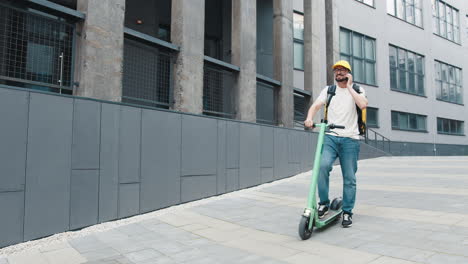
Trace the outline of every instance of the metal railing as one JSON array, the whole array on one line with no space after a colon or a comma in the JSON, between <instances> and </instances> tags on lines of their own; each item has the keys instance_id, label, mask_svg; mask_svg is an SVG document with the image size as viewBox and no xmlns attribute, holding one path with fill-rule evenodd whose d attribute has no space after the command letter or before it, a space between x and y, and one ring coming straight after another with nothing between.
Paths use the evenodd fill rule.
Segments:
<instances>
[{"instance_id":1,"label":"metal railing","mask_svg":"<svg viewBox=\"0 0 468 264\"><path fill-rule=\"evenodd\" d=\"M8 85L19 86L27 88L70 94L72 90L75 27L73 24L54 18L50 18L34 12L0 4L0 82Z\"/></svg>"},{"instance_id":2,"label":"metal railing","mask_svg":"<svg viewBox=\"0 0 468 264\"><path fill-rule=\"evenodd\" d=\"M206 115L228 118L234 118L234 95L233 93L234 89L235 73L225 69L218 65L207 62L204 62L204 69L203 92L203 113Z\"/></svg>"},{"instance_id":3,"label":"metal railing","mask_svg":"<svg viewBox=\"0 0 468 264\"><path fill-rule=\"evenodd\" d=\"M168 108L171 106L173 97L172 93L174 56L157 45L152 45L131 39L125 38L124 43L123 85L122 96L122 101L128 103L147 106L163 108Z\"/></svg>"},{"instance_id":4,"label":"metal railing","mask_svg":"<svg viewBox=\"0 0 468 264\"><path fill-rule=\"evenodd\" d=\"M374 130L367 128L366 133L363 140L365 141L365 143L376 148L388 153L391 153L391 140L382 135Z\"/></svg>"}]
</instances>

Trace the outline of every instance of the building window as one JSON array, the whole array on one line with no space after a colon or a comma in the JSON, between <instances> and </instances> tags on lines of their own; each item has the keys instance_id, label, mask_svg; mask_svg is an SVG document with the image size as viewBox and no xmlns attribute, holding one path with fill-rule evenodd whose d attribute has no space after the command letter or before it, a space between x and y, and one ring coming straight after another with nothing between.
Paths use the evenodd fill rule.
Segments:
<instances>
[{"instance_id":1,"label":"building window","mask_svg":"<svg viewBox=\"0 0 468 264\"><path fill-rule=\"evenodd\" d=\"M236 76L234 72L225 69L220 66L205 61L204 68L203 91L203 114L213 116L227 118L234 118L234 112L233 89Z\"/></svg>"},{"instance_id":2,"label":"building window","mask_svg":"<svg viewBox=\"0 0 468 264\"><path fill-rule=\"evenodd\" d=\"M257 34L257 50L256 59L257 73L267 77L273 78L274 74L273 61L274 54L273 47L274 38L273 27L273 19L274 15L273 6L273 0L256 0L257 10L256 8Z\"/></svg>"},{"instance_id":3,"label":"building window","mask_svg":"<svg viewBox=\"0 0 468 264\"><path fill-rule=\"evenodd\" d=\"M392 111L391 114L392 129L399 130L403 130L421 132L427 132L426 126L426 122L427 116L409 113L400 112L396 111Z\"/></svg>"},{"instance_id":4,"label":"building window","mask_svg":"<svg viewBox=\"0 0 468 264\"><path fill-rule=\"evenodd\" d=\"M392 90L423 96L425 95L424 82L424 58L423 56L398 47L390 45L389 48L390 74L390 86Z\"/></svg>"},{"instance_id":5,"label":"building window","mask_svg":"<svg viewBox=\"0 0 468 264\"><path fill-rule=\"evenodd\" d=\"M125 27L129 28L156 38L169 42L171 38L170 34L171 30L171 10L172 0L148 0L144 1L140 0L138 1L126 1L125 6Z\"/></svg>"},{"instance_id":6,"label":"building window","mask_svg":"<svg viewBox=\"0 0 468 264\"><path fill-rule=\"evenodd\" d=\"M294 92L294 120L299 122L302 126L302 122L306 120L307 114L308 109L307 108L310 97L305 95Z\"/></svg>"},{"instance_id":7,"label":"building window","mask_svg":"<svg viewBox=\"0 0 468 264\"><path fill-rule=\"evenodd\" d=\"M466 33L468 37L468 14L466 17Z\"/></svg>"},{"instance_id":8,"label":"building window","mask_svg":"<svg viewBox=\"0 0 468 264\"><path fill-rule=\"evenodd\" d=\"M399 18L411 24L421 27L423 26L422 20L422 0L387 0L387 12L391 15Z\"/></svg>"},{"instance_id":9,"label":"building window","mask_svg":"<svg viewBox=\"0 0 468 264\"><path fill-rule=\"evenodd\" d=\"M432 0L432 4L434 27L434 33L444 38L456 43L460 43L460 34L459 11L451 6L442 1L438 0Z\"/></svg>"},{"instance_id":10,"label":"building window","mask_svg":"<svg viewBox=\"0 0 468 264\"><path fill-rule=\"evenodd\" d=\"M436 93L436 99L452 103L463 104L462 79L462 70L456 67L439 61L435 61L435 71Z\"/></svg>"},{"instance_id":11,"label":"building window","mask_svg":"<svg viewBox=\"0 0 468 264\"><path fill-rule=\"evenodd\" d=\"M257 81L257 99L256 103L257 115L257 122L260 123L272 125L277 125L277 107L276 103L277 99L277 94L276 87L265 82Z\"/></svg>"},{"instance_id":12,"label":"building window","mask_svg":"<svg viewBox=\"0 0 468 264\"><path fill-rule=\"evenodd\" d=\"M374 6L374 0L355 0L357 1L365 4L370 6Z\"/></svg>"},{"instance_id":13,"label":"building window","mask_svg":"<svg viewBox=\"0 0 468 264\"><path fill-rule=\"evenodd\" d=\"M341 59L349 61L351 65L352 69L353 78L355 82L372 85L376 85L376 73L375 66L376 62L375 51L375 39L369 37L343 28L340 28L340 51Z\"/></svg>"},{"instance_id":14,"label":"building window","mask_svg":"<svg viewBox=\"0 0 468 264\"><path fill-rule=\"evenodd\" d=\"M231 9L232 5L231 0L205 0L205 26L204 55L223 61L230 63L231 61L231 15L232 11Z\"/></svg>"},{"instance_id":15,"label":"building window","mask_svg":"<svg viewBox=\"0 0 468 264\"><path fill-rule=\"evenodd\" d=\"M294 41L293 45L294 49L294 69L299 70L304 70L304 16L301 14L294 12L293 17L293 22L294 28L293 33Z\"/></svg>"},{"instance_id":16,"label":"building window","mask_svg":"<svg viewBox=\"0 0 468 264\"><path fill-rule=\"evenodd\" d=\"M462 121L448 119L437 117L437 130L438 134L460 135L464 135L464 122Z\"/></svg>"},{"instance_id":17,"label":"building window","mask_svg":"<svg viewBox=\"0 0 468 264\"><path fill-rule=\"evenodd\" d=\"M122 101L131 104L162 108L169 108L172 103L172 82L174 55L160 47L125 37L124 42L124 47Z\"/></svg>"},{"instance_id":18,"label":"building window","mask_svg":"<svg viewBox=\"0 0 468 264\"><path fill-rule=\"evenodd\" d=\"M367 116L367 123L366 123L368 127L379 127L378 109L379 108L368 107L366 108Z\"/></svg>"},{"instance_id":19,"label":"building window","mask_svg":"<svg viewBox=\"0 0 468 264\"><path fill-rule=\"evenodd\" d=\"M67 94L72 94L73 84L73 67L74 47L73 42L75 31L75 25L61 17L31 9L25 10L8 6L2 4L0 7L0 84L8 85L39 90Z\"/></svg>"}]
</instances>

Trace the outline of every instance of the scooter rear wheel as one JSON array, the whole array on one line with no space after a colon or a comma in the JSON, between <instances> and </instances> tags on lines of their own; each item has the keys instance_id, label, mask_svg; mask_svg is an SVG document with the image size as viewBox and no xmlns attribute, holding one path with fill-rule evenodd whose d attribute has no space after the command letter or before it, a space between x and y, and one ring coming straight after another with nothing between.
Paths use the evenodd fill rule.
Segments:
<instances>
[{"instance_id":1,"label":"scooter rear wheel","mask_svg":"<svg viewBox=\"0 0 468 264\"><path fill-rule=\"evenodd\" d=\"M341 209L342 205L342 199L340 198L336 198L332 200L330 207L331 210L337 210Z\"/></svg>"},{"instance_id":2,"label":"scooter rear wheel","mask_svg":"<svg viewBox=\"0 0 468 264\"><path fill-rule=\"evenodd\" d=\"M301 216L301 219L299 225L299 236L300 236L302 240L306 240L310 238L312 234L313 228L313 223L312 226L309 230L309 224L310 218L305 216Z\"/></svg>"}]
</instances>

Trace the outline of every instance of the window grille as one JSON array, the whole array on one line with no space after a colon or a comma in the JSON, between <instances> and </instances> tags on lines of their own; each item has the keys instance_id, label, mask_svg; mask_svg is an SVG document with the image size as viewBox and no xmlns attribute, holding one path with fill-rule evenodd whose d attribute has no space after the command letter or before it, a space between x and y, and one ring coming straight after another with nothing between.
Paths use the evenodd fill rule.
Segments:
<instances>
[{"instance_id":1,"label":"window grille","mask_svg":"<svg viewBox=\"0 0 468 264\"><path fill-rule=\"evenodd\" d=\"M234 73L224 69L219 66L205 62L204 67L203 99L203 113L207 115L228 118L234 118L234 108L233 93L235 77Z\"/></svg>"},{"instance_id":2,"label":"window grille","mask_svg":"<svg viewBox=\"0 0 468 264\"><path fill-rule=\"evenodd\" d=\"M0 5L0 82L5 84L18 86L28 88L69 94L72 92L73 78L73 47L75 27L59 18L38 11L30 10L24 10L4 5Z\"/></svg>"},{"instance_id":3,"label":"window grille","mask_svg":"<svg viewBox=\"0 0 468 264\"><path fill-rule=\"evenodd\" d=\"M122 101L128 103L147 106L165 108L169 108L172 103L173 57L171 53L166 51L162 48L126 38L124 41L124 61Z\"/></svg>"}]
</instances>

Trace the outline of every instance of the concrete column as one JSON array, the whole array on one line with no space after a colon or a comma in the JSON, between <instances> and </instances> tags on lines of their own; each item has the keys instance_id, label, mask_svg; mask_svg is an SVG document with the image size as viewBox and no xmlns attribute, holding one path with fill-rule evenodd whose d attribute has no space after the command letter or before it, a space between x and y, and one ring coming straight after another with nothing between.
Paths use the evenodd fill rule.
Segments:
<instances>
[{"instance_id":1,"label":"concrete column","mask_svg":"<svg viewBox=\"0 0 468 264\"><path fill-rule=\"evenodd\" d=\"M235 85L235 97L236 119L251 122L256 122L256 47L256 27L256 0L232 0L232 63L240 67L240 72Z\"/></svg>"},{"instance_id":2,"label":"concrete column","mask_svg":"<svg viewBox=\"0 0 468 264\"><path fill-rule=\"evenodd\" d=\"M122 91L123 52L125 5L125 0L80 0L77 4L77 9L86 14L86 20L78 26L79 37L77 43L76 63L75 72L75 80L79 81L79 85L75 91L75 95L111 101L121 101Z\"/></svg>"},{"instance_id":3,"label":"concrete column","mask_svg":"<svg viewBox=\"0 0 468 264\"><path fill-rule=\"evenodd\" d=\"M204 37L205 27L204 23L205 5L205 0L172 0L171 42L181 47L176 59L174 79L174 101L175 99L174 109L179 111L192 113L201 114L203 110L203 76L204 54Z\"/></svg>"},{"instance_id":4,"label":"concrete column","mask_svg":"<svg viewBox=\"0 0 468 264\"><path fill-rule=\"evenodd\" d=\"M326 81L322 78L322 74L326 67L326 65L322 63L321 57L322 51L325 47L321 46L321 38L323 37L322 30L323 22L324 22L322 14L325 10L325 5L324 0L304 0L304 89L312 93L311 99L308 105L309 107L318 96L325 85Z\"/></svg>"},{"instance_id":5,"label":"concrete column","mask_svg":"<svg viewBox=\"0 0 468 264\"><path fill-rule=\"evenodd\" d=\"M326 34L327 46L326 50L327 58L327 83L330 84L334 83L334 79L333 72L331 68L336 61L340 58L339 52L339 34L338 15L337 11L338 11L336 4L336 0L325 0L326 28Z\"/></svg>"},{"instance_id":6,"label":"concrete column","mask_svg":"<svg viewBox=\"0 0 468 264\"><path fill-rule=\"evenodd\" d=\"M274 63L274 78L282 83L278 95L278 125L286 127L293 127L294 112L293 95L293 20L293 1L289 0L273 0L274 16L274 41L273 45Z\"/></svg>"}]
</instances>

